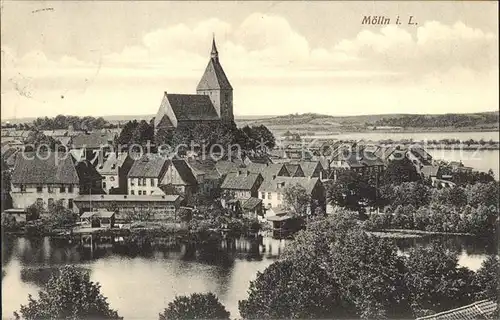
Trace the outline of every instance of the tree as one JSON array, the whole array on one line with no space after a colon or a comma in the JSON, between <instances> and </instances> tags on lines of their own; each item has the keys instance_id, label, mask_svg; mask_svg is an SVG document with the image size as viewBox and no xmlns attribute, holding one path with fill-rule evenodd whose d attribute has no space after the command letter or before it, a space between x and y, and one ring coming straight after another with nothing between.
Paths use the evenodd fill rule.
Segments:
<instances>
[{"instance_id":1,"label":"tree","mask_svg":"<svg viewBox=\"0 0 500 320\"><path fill-rule=\"evenodd\" d=\"M62 200L58 200L58 201L48 205L49 219L55 227L62 227L75 224L77 219L77 215L70 210L64 207Z\"/></svg>"},{"instance_id":2,"label":"tree","mask_svg":"<svg viewBox=\"0 0 500 320\"><path fill-rule=\"evenodd\" d=\"M120 132L120 135L117 137L116 141L117 145L121 146L122 145L127 145L131 143L132 143L132 139L134 132L137 127L139 123L136 120L127 122Z\"/></svg>"},{"instance_id":3,"label":"tree","mask_svg":"<svg viewBox=\"0 0 500 320\"><path fill-rule=\"evenodd\" d=\"M415 316L422 316L430 313L443 311L456 308L471 303L474 299L473 294L478 289L474 287L473 280L473 272L464 267L458 267L458 258L457 253L447 249L443 244L435 242L429 246L415 247L409 253L409 257L406 262L407 272L405 276L405 282L410 292L412 307Z\"/></svg>"},{"instance_id":4,"label":"tree","mask_svg":"<svg viewBox=\"0 0 500 320\"><path fill-rule=\"evenodd\" d=\"M349 170L342 170L338 172L336 181L331 181L325 185L326 189L326 196L329 202L338 206L343 207L350 211L362 212L365 205L371 205L375 204L376 198L376 189L372 186L360 175Z\"/></svg>"},{"instance_id":5,"label":"tree","mask_svg":"<svg viewBox=\"0 0 500 320\"><path fill-rule=\"evenodd\" d=\"M100 285L91 281L88 273L77 269L72 266L66 266L60 269L60 274L52 276L44 290L40 291L38 300L33 299L31 295L28 296L29 301L27 305L21 305L19 313L14 313L16 319L69 319L73 320L80 319L121 319L116 312L110 308L106 298L100 292Z\"/></svg>"},{"instance_id":6,"label":"tree","mask_svg":"<svg viewBox=\"0 0 500 320\"><path fill-rule=\"evenodd\" d=\"M307 192L305 188L299 184L296 184L285 187L283 196L284 204L287 209L291 209L297 216L304 216L308 214L308 210L311 204L311 196Z\"/></svg>"},{"instance_id":7,"label":"tree","mask_svg":"<svg viewBox=\"0 0 500 320\"><path fill-rule=\"evenodd\" d=\"M428 204L430 200L430 188L420 182L404 182L398 185L385 185L380 189L382 198L388 199L386 201L392 205L390 206L396 207L400 205L405 206L412 205L416 208L423 206Z\"/></svg>"},{"instance_id":8,"label":"tree","mask_svg":"<svg viewBox=\"0 0 500 320\"><path fill-rule=\"evenodd\" d=\"M259 272L256 279L250 283L248 299L239 301L239 309L241 316L245 319L313 319L347 317L348 311L343 306L338 288L333 279L329 277L325 270L313 261L300 261L282 260L271 264L263 273Z\"/></svg>"},{"instance_id":9,"label":"tree","mask_svg":"<svg viewBox=\"0 0 500 320\"><path fill-rule=\"evenodd\" d=\"M133 131L131 137L130 142L134 144L143 145L145 145L148 141L153 142L154 140L154 128L144 120L143 120L138 123L138 124Z\"/></svg>"},{"instance_id":10,"label":"tree","mask_svg":"<svg viewBox=\"0 0 500 320\"><path fill-rule=\"evenodd\" d=\"M351 212L344 210L340 210L334 215L314 218L308 222L307 229L302 230L295 234L293 241L286 246L283 255L285 259L299 260L312 258L316 259L320 259L329 253L330 244L334 242L339 238L343 237L349 230L358 226L357 220Z\"/></svg>"},{"instance_id":11,"label":"tree","mask_svg":"<svg viewBox=\"0 0 500 320\"><path fill-rule=\"evenodd\" d=\"M1 163L1 181L0 185L1 189L0 193L1 197L0 206L0 211L3 212L4 210L12 208L12 199L10 195L11 187L11 173L5 161L2 156L2 159L0 159Z\"/></svg>"},{"instance_id":12,"label":"tree","mask_svg":"<svg viewBox=\"0 0 500 320\"><path fill-rule=\"evenodd\" d=\"M474 277L474 282L477 287L481 290L476 293L476 300L491 299L499 303L500 298L499 277L500 268L500 264L499 257L495 255L489 255L487 259L483 262L481 267L476 273Z\"/></svg>"},{"instance_id":13,"label":"tree","mask_svg":"<svg viewBox=\"0 0 500 320\"><path fill-rule=\"evenodd\" d=\"M338 290L343 307L351 317L372 318L406 318L409 314L408 293L404 284L404 261L397 255L397 249L390 241L367 235L349 212L340 212L339 214L315 220L307 226L306 230L298 232L294 240L285 248L284 258L298 264L305 260L309 264L318 266L326 271L327 276L322 277L322 281L332 281L338 285ZM321 286L314 288L321 291Z\"/></svg>"},{"instance_id":14,"label":"tree","mask_svg":"<svg viewBox=\"0 0 500 320\"><path fill-rule=\"evenodd\" d=\"M394 160L390 161L383 175L381 180L383 184L394 184L398 185L404 182L409 182L420 181L421 179L420 175L417 172L415 167L409 159L406 157L400 160Z\"/></svg>"},{"instance_id":15,"label":"tree","mask_svg":"<svg viewBox=\"0 0 500 320\"><path fill-rule=\"evenodd\" d=\"M43 204L39 203L40 202L35 202L27 208L27 214L28 212L27 219L30 220L34 220L39 219L44 211Z\"/></svg>"},{"instance_id":16,"label":"tree","mask_svg":"<svg viewBox=\"0 0 500 320\"><path fill-rule=\"evenodd\" d=\"M471 185L466 186L465 192L467 196L467 203L473 207L477 207L478 205L493 206L497 208L499 207L499 197L498 199L499 191L499 186L500 184L497 180L496 182L482 183L478 183Z\"/></svg>"},{"instance_id":17,"label":"tree","mask_svg":"<svg viewBox=\"0 0 500 320\"><path fill-rule=\"evenodd\" d=\"M357 229L352 229L332 244L329 253L323 262L329 273L339 284L339 291L341 292L343 301L348 301L356 312L357 317L364 319L373 319L394 318L398 319L409 318L410 313L409 294L404 282L404 260L398 255L396 246L390 240L368 235L364 231Z\"/></svg>"},{"instance_id":18,"label":"tree","mask_svg":"<svg viewBox=\"0 0 500 320\"><path fill-rule=\"evenodd\" d=\"M220 302L212 292L203 294L195 293L189 296L179 296L175 298L173 302L170 302L162 314L159 315L159 320L192 319L230 319L230 314Z\"/></svg>"},{"instance_id":19,"label":"tree","mask_svg":"<svg viewBox=\"0 0 500 320\"><path fill-rule=\"evenodd\" d=\"M50 136L46 136L43 132L39 131L31 131L27 137L24 142L27 147L26 147L25 151L33 152L38 150L43 151L54 151L59 143L54 138Z\"/></svg>"}]
</instances>

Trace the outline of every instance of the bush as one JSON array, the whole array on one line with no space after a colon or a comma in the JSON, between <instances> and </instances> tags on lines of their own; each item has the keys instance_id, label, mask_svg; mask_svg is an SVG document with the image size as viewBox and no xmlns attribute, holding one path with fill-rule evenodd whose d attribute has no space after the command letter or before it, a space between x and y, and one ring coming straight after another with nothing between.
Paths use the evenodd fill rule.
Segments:
<instances>
[{"instance_id":1,"label":"bush","mask_svg":"<svg viewBox=\"0 0 500 320\"><path fill-rule=\"evenodd\" d=\"M220 302L216 296L212 293L207 293L203 294L195 293L189 296L179 296L174 299L174 301L170 302L162 314L159 315L159 320L176 319L230 319L230 314Z\"/></svg>"}]
</instances>

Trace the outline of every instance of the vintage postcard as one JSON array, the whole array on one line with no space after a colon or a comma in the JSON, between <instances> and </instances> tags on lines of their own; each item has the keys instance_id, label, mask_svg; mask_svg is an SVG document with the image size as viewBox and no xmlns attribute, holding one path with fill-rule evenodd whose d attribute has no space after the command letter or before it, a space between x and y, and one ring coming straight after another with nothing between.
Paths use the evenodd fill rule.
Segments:
<instances>
[{"instance_id":1,"label":"vintage postcard","mask_svg":"<svg viewBox=\"0 0 500 320\"><path fill-rule=\"evenodd\" d=\"M1 186L2 319L468 319L498 319L499 314L499 105L498 2L491 1L5 1L1 1Z\"/></svg>"}]
</instances>

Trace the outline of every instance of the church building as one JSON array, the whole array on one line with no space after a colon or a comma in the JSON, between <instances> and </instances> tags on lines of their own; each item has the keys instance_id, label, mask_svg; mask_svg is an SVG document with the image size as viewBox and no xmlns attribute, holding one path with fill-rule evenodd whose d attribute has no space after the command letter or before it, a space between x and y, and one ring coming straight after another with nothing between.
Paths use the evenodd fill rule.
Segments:
<instances>
[{"instance_id":1,"label":"church building","mask_svg":"<svg viewBox=\"0 0 500 320\"><path fill-rule=\"evenodd\" d=\"M203 75L197 87L197 94L176 94L164 92L163 99L154 120L155 131L161 128L176 128L180 126L192 126L201 122L230 121L234 120L233 111L233 89L219 61L218 52L213 38L211 55L210 59Z\"/></svg>"}]
</instances>

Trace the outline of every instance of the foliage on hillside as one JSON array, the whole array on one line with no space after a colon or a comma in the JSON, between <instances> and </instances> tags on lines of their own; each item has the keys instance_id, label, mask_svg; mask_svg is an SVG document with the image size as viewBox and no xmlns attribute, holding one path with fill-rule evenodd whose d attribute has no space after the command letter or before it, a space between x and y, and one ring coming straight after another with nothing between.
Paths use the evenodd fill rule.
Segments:
<instances>
[{"instance_id":1,"label":"foliage on hillside","mask_svg":"<svg viewBox=\"0 0 500 320\"><path fill-rule=\"evenodd\" d=\"M457 128L470 127L489 124L499 124L499 112L492 112L490 113L458 114L428 115L408 115L401 117L389 117L379 120L374 123L375 126L394 126L407 128L412 127L422 128L443 127L453 127Z\"/></svg>"},{"instance_id":2,"label":"foliage on hillside","mask_svg":"<svg viewBox=\"0 0 500 320\"><path fill-rule=\"evenodd\" d=\"M69 125L73 126L74 130L90 130L108 128L113 126L107 121L102 117L97 117L87 116L83 117L73 116L58 115L54 118L45 117L43 118L36 118L33 122L33 127L39 130L49 130L68 129Z\"/></svg>"}]
</instances>

